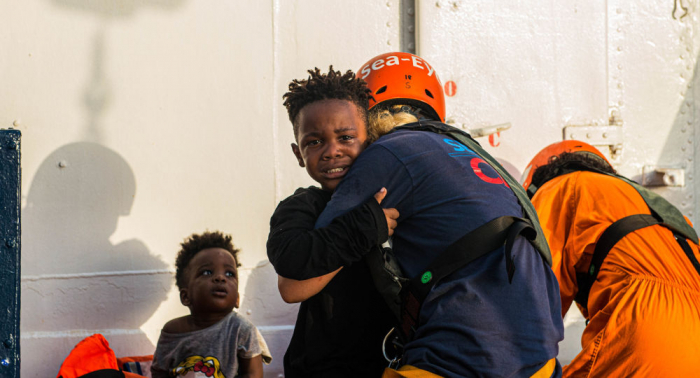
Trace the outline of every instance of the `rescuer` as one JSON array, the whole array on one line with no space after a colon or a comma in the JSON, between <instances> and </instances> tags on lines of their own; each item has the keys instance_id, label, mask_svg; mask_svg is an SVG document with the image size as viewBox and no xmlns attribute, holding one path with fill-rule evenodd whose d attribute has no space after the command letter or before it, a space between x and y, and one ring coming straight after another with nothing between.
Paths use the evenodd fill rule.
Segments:
<instances>
[{"instance_id":1,"label":"rescuer","mask_svg":"<svg viewBox=\"0 0 700 378\"><path fill-rule=\"evenodd\" d=\"M465 132L445 124L445 105L443 89L435 71L423 58L407 53L388 53L370 59L357 73L371 88L370 113L370 139L380 137L362 152L336 188L332 198L316 223L317 228L327 226L332 220L365 203L383 186L388 190L382 206L397 209L400 215L393 237L393 252L404 276L410 279L402 293L402 320L397 331L402 334L403 352L397 369L387 369L384 377L467 377L478 376L501 377L557 377L561 370L555 358L563 332L559 295L556 279L548 265L549 251L539 228L534 210L517 182Z\"/></svg>"},{"instance_id":2,"label":"rescuer","mask_svg":"<svg viewBox=\"0 0 700 378\"><path fill-rule=\"evenodd\" d=\"M698 261L698 238L692 227L676 208L656 194L617 174L605 156L593 146L579 141L569 140L550 145L536 155L525 170L523 184L531 197L552 252L552 268L559 281L563 316L575 300L587 322L581 341L582 351L563 370L564 377L699 377L700 373L700 267Z\"/></svg>"}]
</instances>

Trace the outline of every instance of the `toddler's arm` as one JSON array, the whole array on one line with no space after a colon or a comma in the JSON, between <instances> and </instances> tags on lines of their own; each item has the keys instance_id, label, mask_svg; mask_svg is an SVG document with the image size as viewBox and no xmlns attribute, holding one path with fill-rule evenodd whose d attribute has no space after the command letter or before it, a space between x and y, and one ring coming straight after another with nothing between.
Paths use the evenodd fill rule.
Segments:
<instances>
[{"instance_id":1,"label":"toddler's arm","mask_svg":"<svg viewBox=\"0 0 700 378\"><path fill-rule=\"evenodd\" d=\"M262 355L258 355L249 359L245 358L239 358L239 375L236 377L243 378L263 378L263 364Z\"/></svg>"}]
</instances>

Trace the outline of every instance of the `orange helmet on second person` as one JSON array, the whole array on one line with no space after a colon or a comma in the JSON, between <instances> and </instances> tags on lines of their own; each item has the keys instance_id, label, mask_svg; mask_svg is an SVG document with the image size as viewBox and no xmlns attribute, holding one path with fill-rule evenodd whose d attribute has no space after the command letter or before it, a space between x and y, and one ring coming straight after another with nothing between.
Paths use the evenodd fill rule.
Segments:
<instances>
[{"instance_id":1,"label":"orange helmet on second person","mask_svg":"<svg viewBox=\"0 0 700 378\"><path fill-rule=\"evenodd\" d=\"M412 105L424 110L441 122L445 122L445 99L442 85L434 69L423 59L413 54L401 52L392 52L379 55L371 59L358 70L357 77L366 81L375 101L370 100L370 109L379 104L389 105L396 104Z\"/></svg>"},{"instance_id":2,"label":"orange helmet on second person","mask_svg":"<svg viewBox=\"0 0 700 378\"><path fill-rule=\"evenodd\" d=\"M532 159L523 172L522 176L524 180L520 181L527 191L532 183L533 173L541 166L548 164L551 157L560 155L565 152L575 153L579 152L592 154L604 160L608 165L612 166L605 156L597 149L593 146L584 142L576 140L566 140L564 141L551 144L543 149L537 154Z\"/></svg>"}]
</instances>

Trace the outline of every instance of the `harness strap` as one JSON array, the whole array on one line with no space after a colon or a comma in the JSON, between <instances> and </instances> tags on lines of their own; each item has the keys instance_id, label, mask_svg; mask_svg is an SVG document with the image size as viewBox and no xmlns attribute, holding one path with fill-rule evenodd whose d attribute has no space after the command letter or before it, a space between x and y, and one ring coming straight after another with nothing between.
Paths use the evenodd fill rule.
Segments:
<instances>
[{"instance_id":1,"label":"harness strap","mask_svg":"<svg viewBox=\"0 0 700 378\"><path fill-rule=\"evenodd\" d=\"M521 218L510 216L502 216L490 221L465 235L452 244L435 259L423 273L409 280L402 291L404 305L402 311L400 331L402 340L410 340L417 325L421 306L433 286L442 279L476 259L506 244L506 267L510 283L515 268L512 258L511 250L515 240L519 235L523 234L530 240L534 239L536 232L529 221Z\"/></svg>"},{"instance_id":2,"label":"harness strap","mask_svg":"<svg viewBox=\"0 0 700 378\"><path fill-rule=\"evenodd\" d=\"M674 237L681 247L691 262L698 274L700 274L700 264L694 255L692 250L690 246L685 237L679 234L674 233Z\"/></svg>"},{"instance_id":3,"label":"harness strap","mask_svg":"<svg viewBox=\"0 0 700 378\"><path fill-rule=\"evenodd\" d=\"M652 215L644 214L637 214L622 218L610 225L603 233L597 242L589 268L585 273L576 273L577 277L578 291L575 297L575 301L586 309L591 288L596 279L601 266L609 252L620 240L628 234L637 230L650 226L662 223Z\"/></svg>"}]
</instances>

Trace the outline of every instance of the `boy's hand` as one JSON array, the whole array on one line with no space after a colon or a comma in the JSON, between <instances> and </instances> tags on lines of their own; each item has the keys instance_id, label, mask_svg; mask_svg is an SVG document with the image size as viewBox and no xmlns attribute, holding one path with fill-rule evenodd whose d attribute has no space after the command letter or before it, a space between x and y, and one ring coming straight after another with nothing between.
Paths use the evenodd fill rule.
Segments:
<instances>
[{"instance_id":1,"label":"boy's hand","mask_svg":"<svg viewBox=\"0 0 700 378\"><path fill-rule=\"evenodd\" d=\"M400 215L398 211L394 208L390 208L388 209L383 209L386 218L388 229L388 235L392 237L394 230L397 226L397 220ZM381 188L374 196L374 197L380 205L387 193L386 188Z\"/></svg>"}]
</instances>

